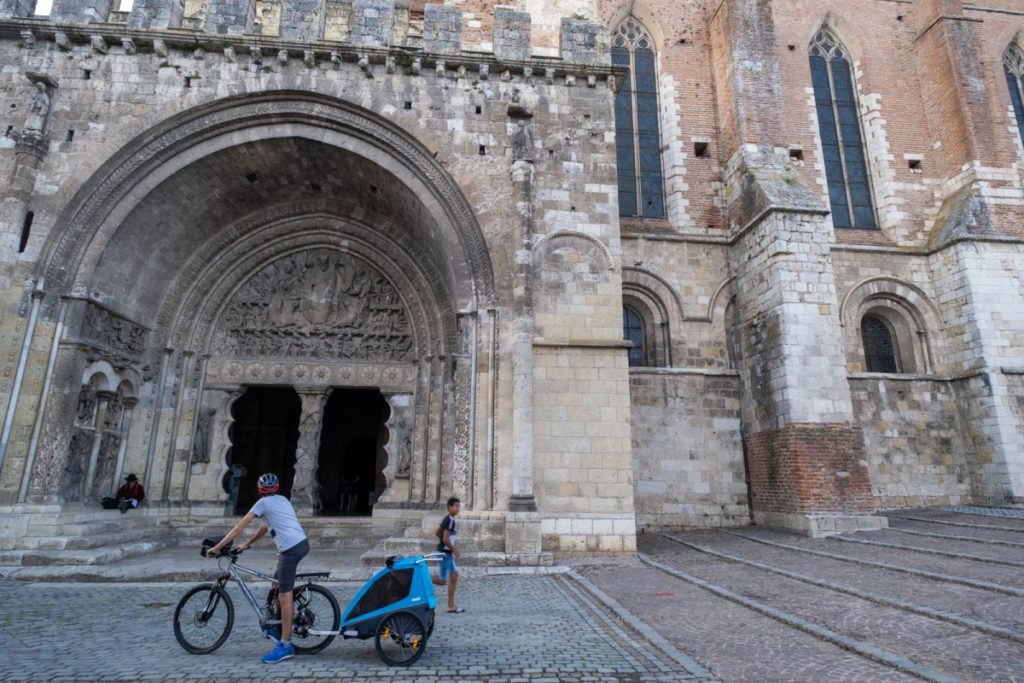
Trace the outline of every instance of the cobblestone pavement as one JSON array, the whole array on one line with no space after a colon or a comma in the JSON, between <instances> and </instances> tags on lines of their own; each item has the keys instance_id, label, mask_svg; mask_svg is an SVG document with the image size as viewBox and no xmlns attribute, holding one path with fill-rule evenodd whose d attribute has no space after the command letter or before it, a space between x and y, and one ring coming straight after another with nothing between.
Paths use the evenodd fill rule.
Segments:
<instances>
[{"instance_id":1,"label":"cobblestone pavement","mask_svg":"<svg viewBox=\"0 0 1024 683\"><path fill-rule=\"evenodd\" d=\"M389 669L378 659L372 641L338 640L319 654L299 657L274 666L263 665L259 660L271 644L258 636L255 617L235 587L231 589L236 615L234 630L225 645L213 655L195 656L182 651L172 633L173 607L191 584L31 584L8 582L0 584L0 600L5 607L0 613L0 681L194 680L221 681L304 679L418 681L620 682L695 680L679 663L620 620L574 579L561 576L526 577L510 576L465 581L460 588L460 601L468 611L459 615L439 614L435 631L422 658L412 669ZM343 608L360 583L328 584Z\"/></svg>"},{"instance_id":2,"label":"cobblestone pavement","mask_svg":"<svg viewBox=\"0 0 1024 683\"><path fill-rule=\"evenodd\" d=\"M645 535L640 542L640 560L591 563L576 569L724 681L879 681L924 679L938 681L1024 681L1024 574L1019 568L992 561L1024 562L1024 521L1008 515L986 520L969 512L928 510L891 517L892 530L848 536L899 547L881 547L835 539L813 539L761 528ZM934 574L930 577L851 562L838 557L856 558ZM951 556L931 555L912 548L936 549ZM942 536L904 534L900 529ZM832 556L806 554L798 549L812 550ZM961 578L979 585L961 585Z\"/></svg>"},{"instance_id":3,"label":"cobblestone pavement","mask_svg":"<svg viewBox=\"0 0 1024 683\"><path fill-rule=\"evenodd\" d=\"M469 577L459 589L465 615L439 614L436 630L421 661L410 670L389 669L378 660L371 641L337 641L323 652L267 668L258 660L271 644L256 634L256 620L235 588L236 622L231 638L214 656L191 656L178 647L170 625L175 604L191 583L0 583L0 648L0 681L188 680L223 681L327 679L345 681L609 682L728 681L758 683L793 682L990 681L1024 683L1024 571L1014 564L1024 562L1024 518L950 510L916 510L890 515L891 529L828 539L812 539L776 530L752 527L642 536L638 557L577 560L570 575ZM343 605L360 586L359 582L328 583Z\"/></svg>"}]
</instances>

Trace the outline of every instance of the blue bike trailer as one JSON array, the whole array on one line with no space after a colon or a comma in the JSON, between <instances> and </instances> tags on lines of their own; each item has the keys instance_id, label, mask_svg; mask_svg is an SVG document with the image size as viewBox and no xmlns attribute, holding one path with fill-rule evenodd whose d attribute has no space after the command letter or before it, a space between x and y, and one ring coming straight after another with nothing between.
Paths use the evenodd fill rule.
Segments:
<instances>
[{"instance_id":1,"label":"blue bike trailer","mask_svg":"<svg viewBox=\"0 0 1024 683\"><path fill-rule=\"evenodd\" d=\"M399 611L410 612L418 617L429 635L433 628L434 612L437 603L426 558L421 556L409 558L395 556L387 558L386 567L375 573L351 600L342 615L339 627L343 638L373 639L382 620Z\"/></svg>"}]
</instances>

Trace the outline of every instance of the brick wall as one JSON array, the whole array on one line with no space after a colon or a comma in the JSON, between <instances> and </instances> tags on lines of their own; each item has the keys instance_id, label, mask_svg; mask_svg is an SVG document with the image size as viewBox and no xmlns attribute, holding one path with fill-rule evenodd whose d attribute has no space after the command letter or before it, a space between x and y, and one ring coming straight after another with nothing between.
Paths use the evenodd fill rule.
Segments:
<instances>
[{"instance_id":1,"label":"brick wall","mask_svg":"<svg viewBox=\"0 0 1024 683\"><path fill-rule=\"evenodd\" d=\"M745 437L752 505L757 512L795 514L823 511L851 513L871 513L875 508L870 492L869 472L860 428L850 425L792 423L778 430L767 430Z\"/></svg>"}]
</instances>

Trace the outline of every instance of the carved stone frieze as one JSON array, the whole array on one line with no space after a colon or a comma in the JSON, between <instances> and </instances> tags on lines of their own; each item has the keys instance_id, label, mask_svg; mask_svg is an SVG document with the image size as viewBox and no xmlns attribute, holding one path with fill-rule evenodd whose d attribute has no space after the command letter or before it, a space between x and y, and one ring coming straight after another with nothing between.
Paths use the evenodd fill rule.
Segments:
<instances>
[{"instance_id":1,"label":"carved stone frieze","mask_svg":"<svg viewBox=\"0 0 1024 683\"><path fill-rule=\"evenodd\" d=\"M368 361L376 360L409 361L414 355L414 339L408 313L393 285L376 269L350 255L327 249L315 249L288 255L266 266L250 278L234 296L222 313L211 347L213 353L226 356L323 358Z\"/></svg>"},{"instance_id":2,"label":"carved stone frieze","mask_svg":"<svg viewBox=\"0 0 1024 683\"><path fill-rule=\"evenodd\" d=\"M416 380L416 366L411 363L343 363L335 362L311 363L295 360L252 360L217 357L209 360L207 367L206 382L209 387L236 387L244 385L290 385L310 387L368 387L379 388L383 391L412 391Z\"/></svg>"},{"instance_id":3,"label":"carved stone frieze","mask_svg":"<svg viewBox=\"0 0 1024 683\"><path fill-rule=\"evenodd\" d=\"M146 329L130 321L113 314L104 308L89 301L86 306L81 337L86 341L121 354L132 357L139 357L144 352L147 333Z\"/></svg>"}]
</instances>

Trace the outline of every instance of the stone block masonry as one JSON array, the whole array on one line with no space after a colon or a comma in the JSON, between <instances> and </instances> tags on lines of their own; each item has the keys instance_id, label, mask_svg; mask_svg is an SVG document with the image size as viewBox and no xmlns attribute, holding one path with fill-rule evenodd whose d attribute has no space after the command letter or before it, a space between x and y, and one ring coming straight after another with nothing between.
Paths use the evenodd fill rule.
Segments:
<instances>
[{"instance_id":1,"label":"stone block masonry","mask_svg":"<svg viewBox=\"0 0 1024 683\"><path fill-rule=\"evenodd\" d=\"M59 22L76 23L106 23L112 7L112 0L54 0L50 16L52 20Z\"/></svg>"},{"instance_id":2,"label":"stone block masonry","mask_svg":"<svg viewBox=\"0 0 1024 683\"><path fill-rule=\"evenodd\" d=\"M235 36L250 33L253 29L255 17L255 3L250 0L209 0L205 17L205 30L210 33L223 34Z\"/></svg>"},{"instance_id":3,"label":"stone block masonry","mask_svg":"<svg viewBox=\"0 0 1024 683\"><path fill-rule=\"evenodd\" d=\"M501 60L524 61L530 59L531 49L531 17L529 13L517 11L506 7L498 7L494 14L494 55Z\"/></svg>"},{"instance_id":4,"label":"stone block masonry","mask_svg":"<svg viewBox=\"0 0 1024 683\"><path fill-rule=\"evenodd\" d=\"M355 45L363 47L388 47L392 44L395 19L395 2L385 2L378 0L356 0L353 5L352 26L351 31L352 41Z\"/></svg>"},{"instance_id":5,"label":"stone block masonry","mask_svg":"<svg viewBox=\"0 0 1024 683\"><path fill-rule=\"evenodd\" d=\"M35 5L35 0L0 0L0 19L8 19L14 17L26 17L32 15Z\"/></svg>"},{"instance_id":6,"label":"stone block masonry","mask_svg":"<svg viewBox=\"0 0 1024 683\"><path fill-rule=\"evenodd\" d=\"M462 13L459 8L443 5L429 4L424 7L424 29L423 33L424 49L427 53L442 54L458 54L462 48Z\"/></svg>"},{"instance_id":7,"label":"stone block masonry","mask_svg":"<svg viewBox=\"0 0 1024 683\"><path fill-rule=\"evenodd\" d=\"M282 4L278 35L283 39L288 40L311 42L321 39L324 35L326 16L326 0L288 0Z\"/></svg>"},{"instance_id":8,"label":"stone block masonry","mask_svg":"<svg viewBox=\"0 0 1024 683\"><path fill-rule=\"evenodd\" d=\"M184 16L184 0L135 0L130 11L127 24L129 28L145 30L149 29L160 30L180 27Z\"/></svg>"},{"instance_id":9,"label":"stone block masonry","mask_svg":"<svg viewBox=\"0 0 1024 683\"><path fill-rule=\"evenodd\" d=\"M563 18L561 24L561 52L563 59L579 63L604 65L610 63L610 48L604 28L599 24L590 21L568 18Z\"/></svg>"}]
</instances>

